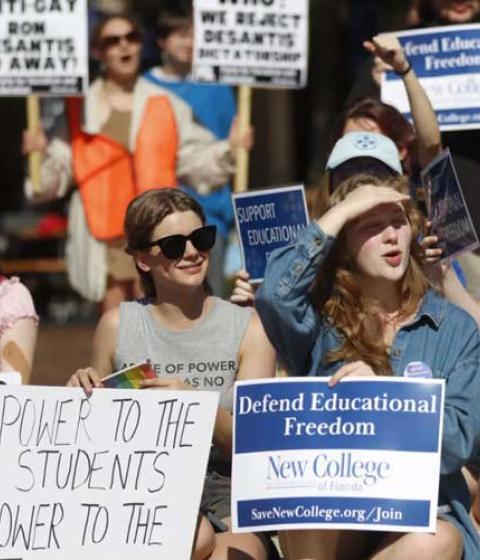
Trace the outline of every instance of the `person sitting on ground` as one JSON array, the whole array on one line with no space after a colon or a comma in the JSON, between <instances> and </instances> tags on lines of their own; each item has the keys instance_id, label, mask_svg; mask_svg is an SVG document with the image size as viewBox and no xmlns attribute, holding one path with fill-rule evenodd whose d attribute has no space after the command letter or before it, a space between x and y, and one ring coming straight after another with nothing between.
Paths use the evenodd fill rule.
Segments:
<instances>
[{"instance_id":1,"label":"person sitting on ground","mask_svg":"<svg viewBox=\"0 0 480 560\"><path fill-rule=\"evenodd\" d=\"M39 321L30 292L25 285L21 283L17 277L6 278L5 276L0 276L0 372L18 371L21 375L23 385L29 383L31 375Z\"/></svg>"},{"instance_id":2,"label":"person sitting on ground","mask_svg":"<svg viewBox=\"0 0 480 560\"><path fill-rule=\"evenodd\" d=\"M230 471L231 467L233 387L235 380L274 376L275 370L275 354L264 332L261 322L254 310L237 306L211 295L207 277L210 251L215 244L215 226L205 224L205 217L200 204L179 189L148 190L128 205L125 222L125 232L128 252L133 258L141 279L146 298L130 302L125 302L104 314L99 323L94 338L91 367L77 371L68 382L71 387L82 386L88 391L101 386L101 378L130 364L149 360L160 377L142 382L142 388L217 390L220 394L220 404L214 430L212 453L209 462L201 508L209 517L201 522L209 529L211 520L220 532L216 533L212 560L242 559L263 560L267 558L266 541L252 533L232 534L230 530ZM167 375L164 369L166 363L180 364L176 373ZM211 363L205 371L199 368Z\"/></svg>"},{"instance_id":3,"label":"person sitting on ground","mask_svg":"<svg viewBox=\"0 0 480 560\"><path fill-rule=\"evenodd\" d=\"M426 375L446 380L438 517L436 534L322 530L287 531L280 535L288 560L312 559L385 560L404 558L447 560L477 560L480 556L480 542L468 514L470 503L468 491L461 469L475 456L480 425L478 405L480 397L480 334L473 318L431 289L422 269L421 252L418 242L422 219L409 198L407 179L399 175L386 178L357 174L338 186L331 196L329 209L300 233L295 243L273 252L269 259L263 283L256 295L255 305L268 336L290 375L328 376L331 387L346 377L379 376L403 376L412 361L424 363Z\"/></svg>"}]
</instances>

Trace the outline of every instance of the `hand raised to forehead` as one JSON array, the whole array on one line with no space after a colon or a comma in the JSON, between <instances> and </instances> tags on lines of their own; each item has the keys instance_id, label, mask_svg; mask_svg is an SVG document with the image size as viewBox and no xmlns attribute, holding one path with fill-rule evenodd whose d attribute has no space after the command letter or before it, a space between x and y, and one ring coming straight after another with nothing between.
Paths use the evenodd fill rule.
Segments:
<instances>
[{"instance_id":1,"label":"hand raised to forehead","mask_svg":"<svg viewBox=\"0 0 480 560\"><path fill-rule=\"evenodd\" d=\"M357 218L376 207L383 204L396 203L404 204L410 200L409 194L399 192L389 187L377 186L369 184L365 184L356 188L351 192L347 194L345 198L337 203L320 218L317 222L323 231L329 235L336 236L347 223Z\"/></svg>"},{"instance_id":2,"label":"hand raised to forehead","mask_svg":"<svg viewBox=\"0 0 480 560\"><path fill-rule=\"evenodd\" d=\"M343 204L349 211L349 220L353 220L379 205L391 203L404 203L410 200L409 194L399 192L389 187L377 186L366 184L355 189L346 196L343 201L337 204Z\"/></svg>"}]
</instances>

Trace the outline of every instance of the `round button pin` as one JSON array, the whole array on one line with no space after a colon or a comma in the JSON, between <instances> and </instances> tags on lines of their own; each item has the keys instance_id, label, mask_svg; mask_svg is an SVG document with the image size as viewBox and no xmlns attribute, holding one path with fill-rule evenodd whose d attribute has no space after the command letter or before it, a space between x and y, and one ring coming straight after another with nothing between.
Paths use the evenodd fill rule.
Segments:
<instances>
[{"instance_id":1,"label":"round button pin","mask_svg":"<svg viewBox=\"0 0 480 560\"><path fill-rule=\"evenodd\" d=\"M404 377L415 378L432 378L433 374L431 369L428 365L423 362L419 361L413 361L408 364L405 368L403 374Z\"/></svg>"}]
</instances>

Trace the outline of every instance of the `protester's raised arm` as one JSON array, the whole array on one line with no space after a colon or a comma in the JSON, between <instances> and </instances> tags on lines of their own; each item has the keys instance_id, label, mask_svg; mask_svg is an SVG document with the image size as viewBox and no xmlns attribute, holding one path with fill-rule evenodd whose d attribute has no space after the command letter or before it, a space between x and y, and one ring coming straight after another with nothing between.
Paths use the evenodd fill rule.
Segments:
<instances>
[{"instance_id":1,"label":"protester's raised arm","mask_svg":"<svg viewBox=\"0 0 480 560\"><path fill-rule=\"evenodd\" d=\"M364 42L364 47L375 56L374 69L374 80L378 81L378 73L386 69L391 69L401 76L405 87L417 136L419 164L423 167L429 163L441 150L441 135L435 113L428 97L405 55L398 39L394 34L383 34L373 37L371 41Z\"/></svg>"}]
</instances>

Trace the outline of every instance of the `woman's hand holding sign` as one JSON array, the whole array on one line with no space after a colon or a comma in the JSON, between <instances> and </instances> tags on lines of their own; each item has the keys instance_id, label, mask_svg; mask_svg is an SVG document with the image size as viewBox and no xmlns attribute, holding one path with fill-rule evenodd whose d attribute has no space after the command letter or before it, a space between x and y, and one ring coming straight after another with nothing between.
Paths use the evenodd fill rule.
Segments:
<instances>
[{"instance_id":1,"label":"woman's hand holding sign","mask_svg":"<svg viewBox=\"0 0 480 560\"><path fill-rule=\"evenodd\" d=\"M102 387L102 385L100 377L94 368L90 367L78 369L74 374L72 374L67 383L67 387L75 387L77 388L82 387L88 396L92 394L94 388Z\"/></svg>"},{"instance_id":2,"label":"woman's hand holding sign","mask_svg":"<svg viewBox=\"0 0 480 560\"><path fill-rule=\"evenodd\" d=\"M329 387L333 387L340 381L346 377L373 377L376 375L372 368L368 365L362 361L354 361L356 362L349 363L342 366L335 374L331 376L328 382Z\"/></svg>"},{"instance_id":3,"label":"woman's hand holding sign","mask_svg":"<svg viewBox=\"0 0 480 560\"><path fill-rule=\"evenodd\" d=\"M47 139L45 133L41 128L35 131L25 130L24 129L22 139L22 154L27 155L37 151L42 153L46 150L47 144Z\"/></svg>"}]
</instances>

